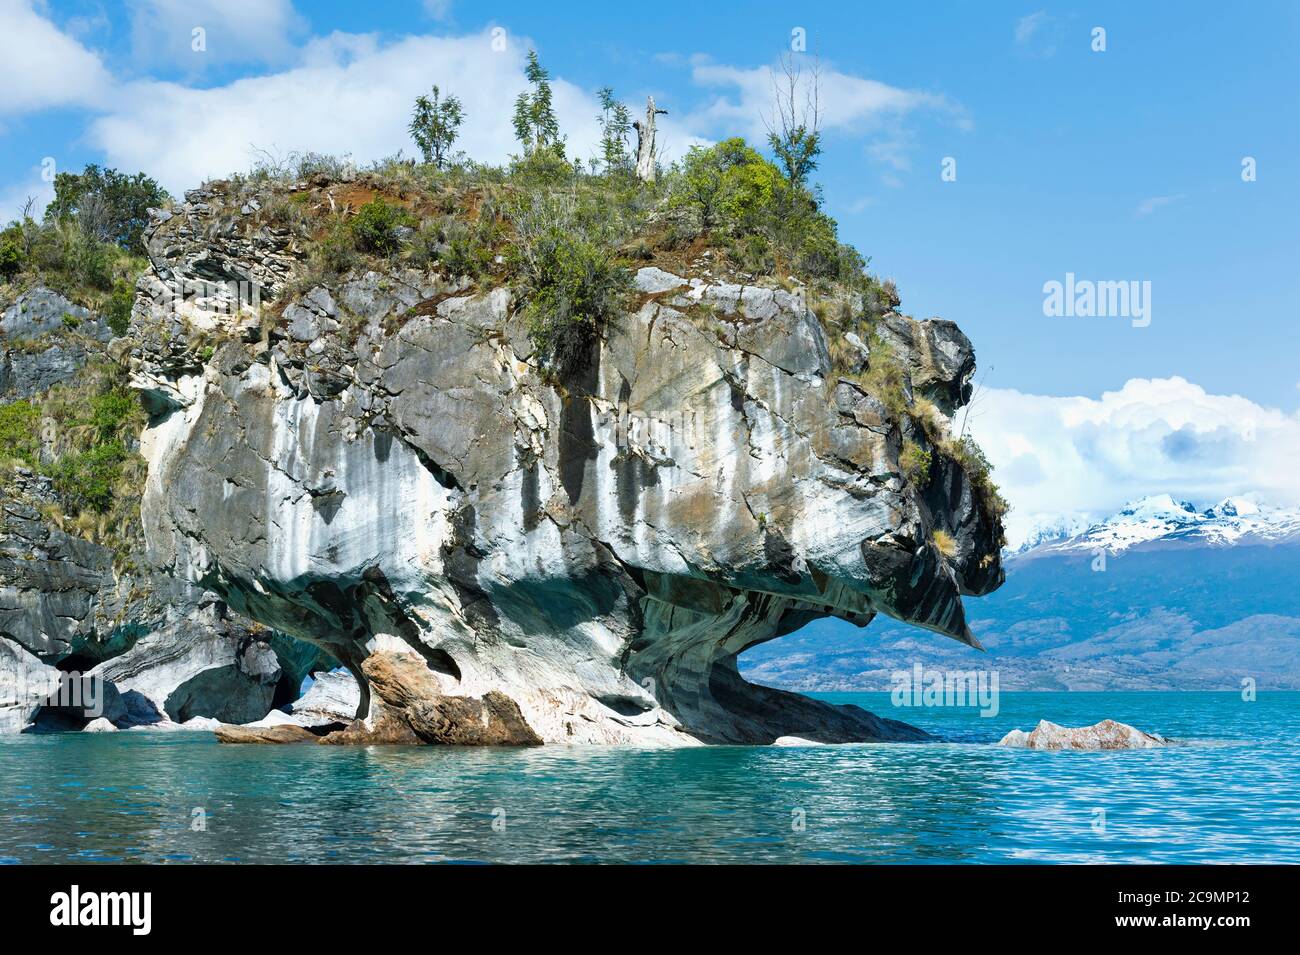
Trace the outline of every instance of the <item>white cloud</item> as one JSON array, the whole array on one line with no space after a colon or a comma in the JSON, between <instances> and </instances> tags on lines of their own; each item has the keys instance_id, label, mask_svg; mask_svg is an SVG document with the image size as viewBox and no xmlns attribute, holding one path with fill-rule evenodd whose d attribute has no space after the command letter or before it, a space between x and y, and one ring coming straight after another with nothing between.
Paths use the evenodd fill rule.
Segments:
<instances>
[{"instance_id":1,"label":"white cloud","mask_svg":"<svg viewBox=\"0 0 1300 955\"><path fill-rule=\"evenodd\" d=\"M871 144L867 148L868 155L876 161L899 171L908 171L911 167L908 143L904 142L902 138L880 140Z\"/></svg>"},{"instance_id":2,"label":"white cloud","mask_svg":"<svg viewBox=\"0 0 1300 955\"><path fill-rule=\"evenodd\" d=\"M133 57L139 62L150 64L168 64L199 71L214 63L282 63L293 57L295 50L291 39L306 26L289 0L130 0ZM203 31L203 49L194 50L194 32L197 28Z\"/></svg>"},{"instance_id":3,"label":"white cloud","mask_svg":"<svg viewBox=\"0 0 1300 955\"><path fill-rule=\"evenodd\" d=\"M0 109L35 108L76 98L99 109L84 138L103 152L105 165L146 170L176 194L205 180L248 169L262 150L278 153L313 151L350 155L359 163L413 148L406 132L411 101L434 84L461 98L467 116L457 146L480 161L503 162L517 149L510 120L513 97L526 86L522 71L528 40L511 34L505 50L494 50L492 30L464 36L408 36L390 40L377 35L337 33L292 45L301 21L289 0L132 0L132 38L141 62L285 61L277 70L215 86L143 78L115 83L96 56L59 32L21 0L0 0L0 5L25 14L15 19L28 35L21 45L56 55L63 89L25 95L25 103L0 101ZM688 59L693 81L711 93L707 105L694 111L668 102L669 114L659 118L657 145L668 162L715 134L744 134L760 142L764 137L762 115L772 103L771 70L729 67L697 56ZM826 69L820 74L823 128L876 134L871 153L888 172L907 169L908 134L897 125L902 116L922 108L941 111L962 128L970 125L960 108L941 96ZM593 93L558 77L552 80L556 112L573 157L591 158L600 136ZM207 53L194 54L189 43L195 25L206 29ZM645 91L616 90L638 115ZM10 81L0 89L27 90L33 84ZM426 12L446 15L447 4L434 3ZM0 76L12 66L0 56Z\"/></svg>"},{"instance_id":4,"label":"white cloud","mask_svg":"<svg viewBox=\"0 0 1300 955\"><path fill-rule=\"evenodd\" d=\"M822 129L839 129L863 132L875 131L888 121L922 108L938 109L962 118L960 108L942 95L897 87L875 80L823 68L819 77ZM762 140L766 134L763 118L771 112L773 93L773 69L766 66L747 69L713 63L696 57L691 76L698 85L735 89L733 95L719 97L694 115L700 120L746 133L752 140ZM801 74L798 95L801 100L812 75L808 67Z\"/></svg>"},{"instance_id":5,"label":"white cloud","mask_svg":"<svg viewBox=\"0 0 1300 955\"><path fill-rule=\"evenodd\" d=\"M387 43L374 35L334 34L308 42L291 68L206 89L148 79L123 85L109 110L90 124L89 139L106 153L108 164L127 169L146 169L175 195L207 179L250 168L259 148L277 152L312 151L350 155L360 163L413 148L407 132L412 101L433 84L461 99L466 118L456 145L481 162L503 162L518 149L511 123L513 98L526 86L523 70L527 41L512 35L505 51L493 51L491 31L457 37L413 36ZM552 78L555 110L571 156L591 156L599 139L597 99L587 91L563 79ZM660 143L671 158L699 140L671 117L662 118ZM628 101L636 114L637 100Z\"/></svg>"},{"instance_id":6,"label":"white cloud","mask_svg":"<svg viewBox=\"0 0 1300 955\"><path fill-rule=\"evenodd\" d=\"M102 102L113 82L99 56L59 29L51 20L37 12L30 0L0 0L0 116L60 106L85 106Z\"/></svg>"},{"instance_id":7,"label":"white cloud","mask_svg":"<svg viewBox=\"0 0 1300 955\"><path fill-rule=\"evenodd\" d=\"M1027 44L1049 19L1045 11L1038 11L1018 19L1014 31L1015 40L1017 44Z\"/></svg>"},{"instance_id":8,"label":"white cloud","mask_svg":"<svg viewBox=\"0 0 1300 955\"><path fill-rule=\"evenodd\" d=\"M1044 516L1077 513L1107 515L1134 498L1164 492L1205 505L1231 495L1255 490L1277 504L1300 504L1300 412L1291 415L1235 395L1214 395L1180 377L1164 379L1131 379L1120 389L1095 398L1038 396L1002 389L985 390L974 405L969 427L995 467L995 478L1014 507L1008 522L1008 535L1013 544Z\"/></svg>"},{"instance_id":9,"label":"white cloud","mask_svg":"<svg viewBox=\"0 0 1300 955\"><path fill-rule=\"evenodd\" d=\"M908 115L925 109L939 113L965 131L973 127L963 108L943 95L889 85L883 82L822 67L817 77L821 129L877 137L866 147L868 156L889 170L881 175L883 183L894 188L902 184L896 173L910 169L911 135L901 124ZM746 68L717 64L702 56L692 60L692 78L697 85L730 90L686 118L694 128L733 135L743 134L753 142L765 142L772 111L775 78L783 85L786 77L769 66ZM796 103L806 102L813 78L812 62L804 63L797 80Z\"/></svg>"},{"instance_id":10,"label":"white cloud","mask_svg":"<svg viewBox=\"0 0 1300 955\"><path fill-rule=\"evenodd\" d=\"M1181 200L1185 198L1185 194L1180 193L1174 195L1150 197L1142 200L1136 208L1135 213L1138 217L1144 217L1149 215L1160 208Z\"/></svg>"}]
</instances>

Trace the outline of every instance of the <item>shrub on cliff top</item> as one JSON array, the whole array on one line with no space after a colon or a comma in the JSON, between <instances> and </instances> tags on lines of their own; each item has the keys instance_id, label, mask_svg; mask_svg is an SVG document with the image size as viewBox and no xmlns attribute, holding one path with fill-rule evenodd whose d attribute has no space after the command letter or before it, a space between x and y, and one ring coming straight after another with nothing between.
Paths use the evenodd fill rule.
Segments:
<instances>
[{"instance_id":1,"label":"shrub on cliff top","mask_svg":"<svg viewBox=\"0 0 1300 955\"><path fill-rule=\"evenodd\" d=\"M378 197L361 206L356 215L350 222L350 229L356 245L359 250L377 255L386 256L396 252L399 246L398 229L412 225L410 214L400 206L388 204L382 197Z\"/></svg>"},{"instance_id":2,"label":"shrub on cliff top","mask_svg":"<svg viewBox=\"0 0 1300 955\"><path fill-rule=\"evenodd\" d=\"M570 200L560 197L549 197L515 209L512 219L518 237L511 254L517 272L531 338L542 359L563 374L574 370L585 363L590 350L622 307L631 282L630 272L618 261L615 238L583 221L578 207Z\"/></svg>"},{"instance_id":3,"label":"shrub on cliff top","mask_svg":"<svg viewBox=\"0 0 1300 955\"><path fill-rule=\"evenodd\" d=\"M734 238L762 237L784 260L788 269L816 278L856 283L862 280L867 261L854 249L839 242L835 222L819 210L817 195L790 179L742 139L734 137L710 147L693 147L684 160L666 176L670 208L689 212L698 219L700 234L718 233ZM740 247L752 252L754 245Z\"/></svg>"},{"instance_id":4,"label":"shrub on cliff top","mask_svg":"<svg viewBox=\"0 0 1300 955\"><path fill-rule=\"evenodd\" d=\"M7 281L11 280L22 270L22 251L19 245L13 239L5 239L0 244L0 279Z\"/></svg>"}]
</instances>

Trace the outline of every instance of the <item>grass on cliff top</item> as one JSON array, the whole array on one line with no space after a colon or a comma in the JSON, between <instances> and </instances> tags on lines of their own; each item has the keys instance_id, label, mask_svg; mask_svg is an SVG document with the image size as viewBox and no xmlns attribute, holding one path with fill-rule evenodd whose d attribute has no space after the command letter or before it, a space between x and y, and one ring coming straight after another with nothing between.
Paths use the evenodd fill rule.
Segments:
<instances>
[{"instance_id":1,"label":"grass on cliff top","mask_svg":"<svg viewBox=\"0 0 1300 955\"><path fill-rule=\"evenodd\" d=\"M210 185L227 193L231 208L257 196L261 206L248 225L287 228L312 244L312 268L297 282L298 288L371 264L435 267L479 281L520 284L534 292L548 286L534 247L561 232L573 245L558 258L574 261L573 271L557 277L558 286L587 270L598 285L607 279L592 264L603 259L625 269L651 264L681 274L808 290L809 296L897 303L892 287L869 274L866 259L838 239L836 223L821 210L818 195L787 180L778 168L738 138L700 149L664 171L654 184L641 183L626 165L595 169L545 148L503 167L468 162L442 169L389 158L357 173L339 159L311 154L278 164L263 164L249 175ZM592 304L574 311L574 322L593 324L602 296L591 295ZM581 254L584 243L599 254ZM586 291L571 280L578 297Z\"/></svg>"}]
</instances>

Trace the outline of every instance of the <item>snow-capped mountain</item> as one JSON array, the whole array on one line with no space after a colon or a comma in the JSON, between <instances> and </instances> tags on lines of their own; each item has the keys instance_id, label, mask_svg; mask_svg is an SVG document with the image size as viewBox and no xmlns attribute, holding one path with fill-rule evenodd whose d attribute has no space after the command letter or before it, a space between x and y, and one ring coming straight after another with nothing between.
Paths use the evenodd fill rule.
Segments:
<instances>
[{"instance_id":1,"label":"snow-capped mountain","mask_svg":"<svg viewBox=\"0 0 1300 955\"><path fill-rule=\"evenodd\" d=\"M1104 551L1114 554L1133 549L1154 549L1184 544L1199 546L1228 546L1240 544L1267 544L1300 543L1300 508L1272 507L1254 494L1229 497L1202 511L1191 503L1177 500L1167 493L1145 497L1130 503L1115 514L1099 522L1087 522L1075 514L1040 522L1014 552L1016 558Z\"/></svg>"},{"instance_id":2,"label":"snow-capped mountain","mask_svg":"<svg viewBox=\"0 0 1300 955\"><path fill-rule=\"evenodd\" d=\"M754 682L802 690L888 690L891 673L910 668L917 661L946 671L986 665L997 669L1003 689L1072 690L1210 690L1238 692L1247 676L1262 689L1300 689L1300 508L1272 507L1255 494L1238 495L1203 508L1162 493L1135 501L1103 520L1086 514L1060 515L1033 522L1031 534L1007 561L1007 582L998 591L966 604L969 623L989 654L976 664L968 647L903 624L878 618L867 635L844 621L818 620L792 635L748 649L740 660L741 673ZM1103 550L1117 558L1099 562L1094 556Z\"/></svg>"}]
</instances>

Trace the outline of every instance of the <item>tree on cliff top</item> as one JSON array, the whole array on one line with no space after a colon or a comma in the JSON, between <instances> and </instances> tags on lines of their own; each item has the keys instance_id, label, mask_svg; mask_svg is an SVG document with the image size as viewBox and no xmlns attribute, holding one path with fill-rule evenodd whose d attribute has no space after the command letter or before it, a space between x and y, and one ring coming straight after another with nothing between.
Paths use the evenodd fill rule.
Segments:
<instances>
[{"instance_id":1,"label":"tree on cliff top","mask_svg":"<svg viewBox=\"0 0 1300 955\"><path fill-rule=\"evenodd\" d=\"M604 87L598 91L602 111L597 118L602 130L600 146L601 155L606 173L626 170L629 166L629 159L626 148L628 138L632 125L627 107L622 103L614 99L612 87Z\"/></svg>"},{"instance_id":2,"label":"tree on cliff top","mask_svg":"<svg viewBox=\"0 0 1300 955\"><path fill-rule=\"evenodd\" d=\"M792 54L787 54L780 59L781 74L771 70L774 111L764 119L768 134L768 143L791 183L797 186L805 186L809 175L817 166L817 157L821 152L820 127L820 64L814 60L806 81L801 67Z\"/></svg>"},{"instance_id":3,"label":"tree on cliff top","mask_svg":"<svg viewBox=\"0 0 1300 955\"><path fill-rule=\"evenodd\" d=\"M142 234L148 222L148 209L162 207L170 198L155 180L141 172L129 176L111 168L105 170L91 163L80 173L58 173L54 180L55 197L44 213L48 222L75 220L86 235L99 241L112 242L129 252L144 254Z\"/></svg>"},{"instance_id":4,"label":"tree on cliff top","mask_svg":"<svg viewBox=\"0 0 1300 955\"><path fill-rule=\"evenodd\" d=\"M525 74L532 90L521 91L516 100L513 123L516 136L524 147L525 155L531 155L541 150L552 149L558 154L563 154L563 144L553 109L549 73L541 66L536 51L529 51Z\"/></svg>"},{"instance_id":5,"label":"tree on cliff top","mask_svg":"<svg viewBox=\"0 0 1300 955\"><path fill-rule=\"evenodd\" d=\"M417 97L409 130L425 161L439 169L446 168L452 147L464 118L462 103L452 94L442 99L438 85L433 85L430 96L422 95Z\"/></svg>"}]
</instances>

